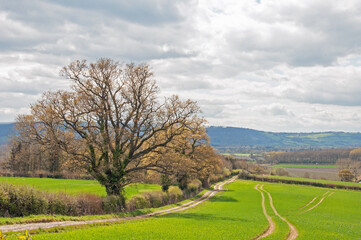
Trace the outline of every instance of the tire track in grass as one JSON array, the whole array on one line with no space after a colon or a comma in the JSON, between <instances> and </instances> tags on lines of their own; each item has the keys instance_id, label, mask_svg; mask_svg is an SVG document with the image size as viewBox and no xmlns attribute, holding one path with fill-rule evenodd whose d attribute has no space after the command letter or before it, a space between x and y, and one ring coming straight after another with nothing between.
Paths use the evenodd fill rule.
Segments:
<instances>
[{"instance_id":1,"label":"tire track in grass","mask_svg":"<svg viewBox=\"0 0 361 240\"><path fill-rule=\"evenodd\" d=\"M217 193L222 190L225 184L233 182L238 176L235 176L228 180L217 184L214 186L214 190L210 190L205 193L199 198L173 208L164 210L161 210L151 213L134 217L116 218L104 219L100 219L84 221L64 221L41 223L22 224L18 224L6 225L0 226L0 231L4 233L9 232L13 232L29 230L47 229L57 227L62 227L83 225L90 224L102 223L117 222L122 222L128 220L133 220L146 218L154 216L159 216L185 210L193 207L211 198Z\"/></svg>"},{"instance_id":2,"label":"tire track in grass","mask_svg":"<svg viewBox=\"0 0 361 240\"><path fill-rule=\"evenodd\" d=\"M323 196L315 205L304 211L298 214L299 215L310 211L317 207L328 197L329 197L335 193L336 192L331 192L330 194L328 190L327 192L323 194Z\"/></svg>"},{"instance_id":3,"label":"tire track in grass","mask_svg":"<svg viewBox=\"0 0 361 240\"><path fill-rule=\"evenodd\" d=\"M298 209L299 210L300 210L308 206L314 202L314 201L319 197L317 196L313 198L310 202L303 206Z\"/></svg>"},{"instance_id":4,"label":"tire track in grass","mask_svg":"<svg viewBox=\"0 0 361 240\"><path fill-rule=\"evenodd\" d=\"M259 188L263 191L268 194L270 202L271 207L275 214L276 215L289 226L289 233L286 239L287 240L293 240L297 238L298 236L298 232L295 226L292 224L286 219L279 214L273 204L273 200L271 194L267 191L263 189L263 185Z\"/></svg>"},{"instance_id":5,"label":"tire track in grass","mask_svg":"<svg viewBox=\"0 0 361 240\"><path fill-rule=\"evenodd\" d=\"M260 235L255 238L254 239L254 240L258 240L259 239L264 238L270 235L274 232L275 228L275 224L272 218L268 215L265 205L265 197L263 192L259 189L258 188L259 184L258 183L255 187L255 189L261 193L262 199L262 205L263 213L267 219L269 224L266 230ZM263 186L264 185L260 186L263 187Z\"/></svg>"}]
</instances>

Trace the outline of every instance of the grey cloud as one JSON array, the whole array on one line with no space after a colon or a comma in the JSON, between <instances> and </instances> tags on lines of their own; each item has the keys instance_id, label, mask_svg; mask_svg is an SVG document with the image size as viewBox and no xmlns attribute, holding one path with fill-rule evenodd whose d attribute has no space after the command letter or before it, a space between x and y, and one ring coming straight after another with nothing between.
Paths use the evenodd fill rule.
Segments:
<instances>
[{"instance_id":1,"label":"grey cloud","mask_svg":"<svg viewBox=\"0 0 361 240\"><path fill-rule=\"evenodd\" d=\"M361 20L359 16L361 9L360 3L352 2L352 6L346 9L338 8L328 2L322 1L314 1L298 5L298 2L289 2L289 4L275 4L271 0L265 8L260 11L256 11L257 7L252 8L246 15L254 25L245 26L244 24L227 33L225 37L228 43L229 51L233 50L233 55L238 58L243 59L246 57L255 64L254 67L272 67L281 63L285 63L294 66L331 65L340 57L353 53L360 53L361 29Z\"/></svg>"},{"instance_id":2,"label":"grey cloud","mask_svg":"<svg viewBox=\"0 0 361 240\"><path fill-rule=\"evenodd\" d=\"M65 0L56 0L54 1L50 1L48 2L56 3L63 6L67 8L71 7L83 10L88 10L93 11L98 13L101 12L104 14L124 19L128 21L135 22L146 25L150 25L166 23L168 24L174 22L181 21L183 18L182 14L177 7L177 1L152 0L154 1L144 0L129 1L123 0L115 0L91 1L91 2L84 0L77 1Z\"/></svg>"}]
</instances>

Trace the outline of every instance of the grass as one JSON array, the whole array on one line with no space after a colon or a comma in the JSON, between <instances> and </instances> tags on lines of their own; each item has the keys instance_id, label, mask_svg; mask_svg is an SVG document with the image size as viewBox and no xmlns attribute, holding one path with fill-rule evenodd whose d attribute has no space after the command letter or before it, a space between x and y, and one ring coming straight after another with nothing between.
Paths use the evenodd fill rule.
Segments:
<instances>
[{"instance_id":1,"label":"grass","mask_svg":"<svg viewBox=\"0 0 361 240\"><path fill-rule=\"evenodd\" d=\"M302 214L298 214L303 211L299 209L318 195L320 197L329 190L322 188L294 185L290 186L285 184L280 184L264 183L266 190L270 192L273 198L274 204L278 212L297 227L299 234L298 240L307 239L307 240L318 239L360 239L361 233L361 223L360 219L361 211L361 193L356 191L336 190L331 190L334 194L323 201L319 206L312 210ZM315 205L317 201L315 201L311 206Z\"/></svg>"},{"instance_id":2,"label":"grass","mask_svg":"<svg viewBox=\"0 0 361 240\"><path fill-rule=\"evenodd\" d=\"M93 180L85 180L63 179L39 178L8 177L0 177L0 183L8 183L16 185L28 185L43 191L54 192L63 192L70 195L91 194L102 196L106 196L106 192L104 187L100 185L97 181ZM128 198L136 194L143 192L157 190L161 190L161 186L154 184L142 184L141 183L128 185L125 189L126 197Z\"/></svg>"},{"instance_id":3,"label":"grass","mask_svg":"<svg viewBox=\"0 0 361 240\"><path fill-rule=\"evenodd\" d=\"M256 183L252 182L248 182L238 181L227 186L229 191L217 195L209 201L201 204L196 207L186 211L163 216L132 221L127 221L120 224L108 226L92 227L77 229L69 228L67 232L34 235L32 239L252 239L265 230L267 226L267 221L262 212L261 203L261 197L257 191L253 189Z\"/></svg>"},{"instance_id":4,"label":"grass","mask_svg":"<svg viewBox=\"0 0 361 240\"><path fill-rule=\"evenodd\" d=\"M307 186L271 183L238 180L227 186L228 190L217 195L208 201L186 211L163 216L122 222L121 224L114 224L107 226L91 226L60 228L53 229L51 234L40 231L33 235L33 239L151 239L253 239L267 228L267 222L262 212L260 193L253 188L257 184L264 184L264 189L271 193L275 207L280 215L286 218L298 229L299 235L298 240L329 239L341 239L348 240L361 238L361 223L360 219L361 213L361 193L357 191L336 190ZM265 239L269 240L278 239L285 239L288 233L288 226L276 216L271 209L268 197L266 193L266 206L268 213L274 220L276 224L276 231ZM320 199L326 191L336 192L327 198L316 208L308 212L300 214L304 209L300 209L317 195ZM16 235L12 235L9 239L15 239ZM317 200L310 207L316 204Z\"/></svg>"},{"instance_id":5,"label":"grass","mask_svg":"<svg viewBox=\"0 0 361 240\"><path fill-rule=\"evenodd\" d=\"M293 177L281 176L280 176L271 175L266 177L271 178L283 179L296 180L303 181L314 182L318 182L320 183L341 185L350 186L361 186L361 184L360 183L350 182L335 181L327 180L316 179L302 178Z\"/></svg>"},{"instance_id":6,"label":"grass","mask_svg":"<svg viewBox=\"0 0 361 240\"><path fill-rule=\"evenodd\" d=\"M276 167L293 168L338 168L338 166L334 165L314 165L298 164L275 164L277 165L272 165L272 167Z\"/></svg>"}]
</instances>

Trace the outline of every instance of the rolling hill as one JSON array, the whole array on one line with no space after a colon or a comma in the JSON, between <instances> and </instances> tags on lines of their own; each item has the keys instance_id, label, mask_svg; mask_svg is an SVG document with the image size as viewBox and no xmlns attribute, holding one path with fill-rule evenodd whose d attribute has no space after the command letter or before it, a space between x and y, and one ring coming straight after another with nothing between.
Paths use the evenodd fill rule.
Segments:
<instances>
[{"instance_id":1,"label":"rolling hill","mask_svg":"<svg viewBox=\"0 0 361 240\"><path fill-rule=\"evenodd\" d=\"M8 141L8 137L11 132L12 132L14 124L12 123L0 123L0 145L6 144Z\"/></svg>"},{"instance_id":2,"label":"rolling hill","mask_svg":"<svg viewBox=\"0 0 361 240\"><path fill-rule=\"evenodd\" d=\"M276 147L354 147L361 146L361 133L337 132L323 132L301 133L281 133L260 131L246 128L224 127L207 127L209 137L210 135L211 144L215 147L249 146Z\"/></svg>"},{"instance_id":3,"label":"rolling hill","mask_svg":"<svg viewBox=\"0 0 361 240\"><path fill-rule=\"evenodd\" d=\"M246 128L226 127L216 127L212 126L207 128L208 134L211 140L211 144L215 147L226 147L247 146L254 147L258 146L263 147L354 147L361 146L361 133L337 132L324 132L302 133L281 133L260 131ZM0 123L0 144L6 144L8 140L8 136L11 132L14 125L13 123Z\"/></svg>"}]
</instances>

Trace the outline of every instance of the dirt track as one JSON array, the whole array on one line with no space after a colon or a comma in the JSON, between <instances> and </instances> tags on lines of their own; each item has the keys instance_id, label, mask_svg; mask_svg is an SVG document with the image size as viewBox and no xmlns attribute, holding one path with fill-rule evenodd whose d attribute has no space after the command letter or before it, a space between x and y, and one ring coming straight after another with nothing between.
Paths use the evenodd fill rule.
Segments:
<instances>
[{"instance_id":1,"label":"dirt track","mask_svg":"<svg viewBox=\"0 0 361 240\"><path fill-rule=\"evenodd\" d=\"M202 195L202 197L179 206L170 209L162 210L151 213L144 215L134 217L105 219L84 221L65 221L42 223L20 224L6 225L0 226L0 231L4 233L8 232L12 232L30 230L45 229L57 227L65 227L70 226L92 224L96 223L115 222L119 222L127 220L141 219L153 216L159 216L172 213L182 211L194 207L203 202L211 198L217 193L222 190L224 185L228 183L233 182L237 177L235 176L228 180L215 185L213 190L208 191Z\"/></svg>"},{"instance_id":2,"label":"dirt track","mask_svg":"<svg viewBox=\"0 0 361 240\"><path fill-rule=\"evenodd\" d=\"M329 191L325 192L327 193L324 193L322 198L313 206L308 209L303 211L304 212L298 213L301 214L305 213L309 211L310 211L320 205L324 200L326 198L334 194L334 192L329 193ZM306 206L312 203L313 201L310 202L310 203L306 205Z\"/></svg>"},{"instance_id":3,"label":"dirt track","mask_svg":"<svg viewBox=\"0 0 361 240\"><path fill-rule=\"evenodd\" d=\"M271 207L276 215L283 221L288 225L290 230L288 235L286 239L287 240L293 240L297 238L298 236L298 232L295 226L293 225L287 220L279 214L273 204L273 200L271 194L265 190L263 189L263 185L259 188L263 191L268 194L270 202Z\"/></svg>"},{"instance_id":4,"label":"dirt track","mask_svg":"<svg viewBox=\"0 0 361 240\"><path fill-rule=\"evenodd\" d=\"M267 219L269 223L269 225L267 229L266 229L264 233L263 233L259 236L258 236L253 240L257 240L266 237L270 235L274 232L275 228L275 224L273 220L268 214L266 210L265 203L265 199L263 191L262 191L259 189L258 188L259 184L258 183L255 187L255 189L261 193L262 199L262 206L263 212ZM264 185L261 185L261 189L263 186Z\"/></svg>"}]
</instances>

